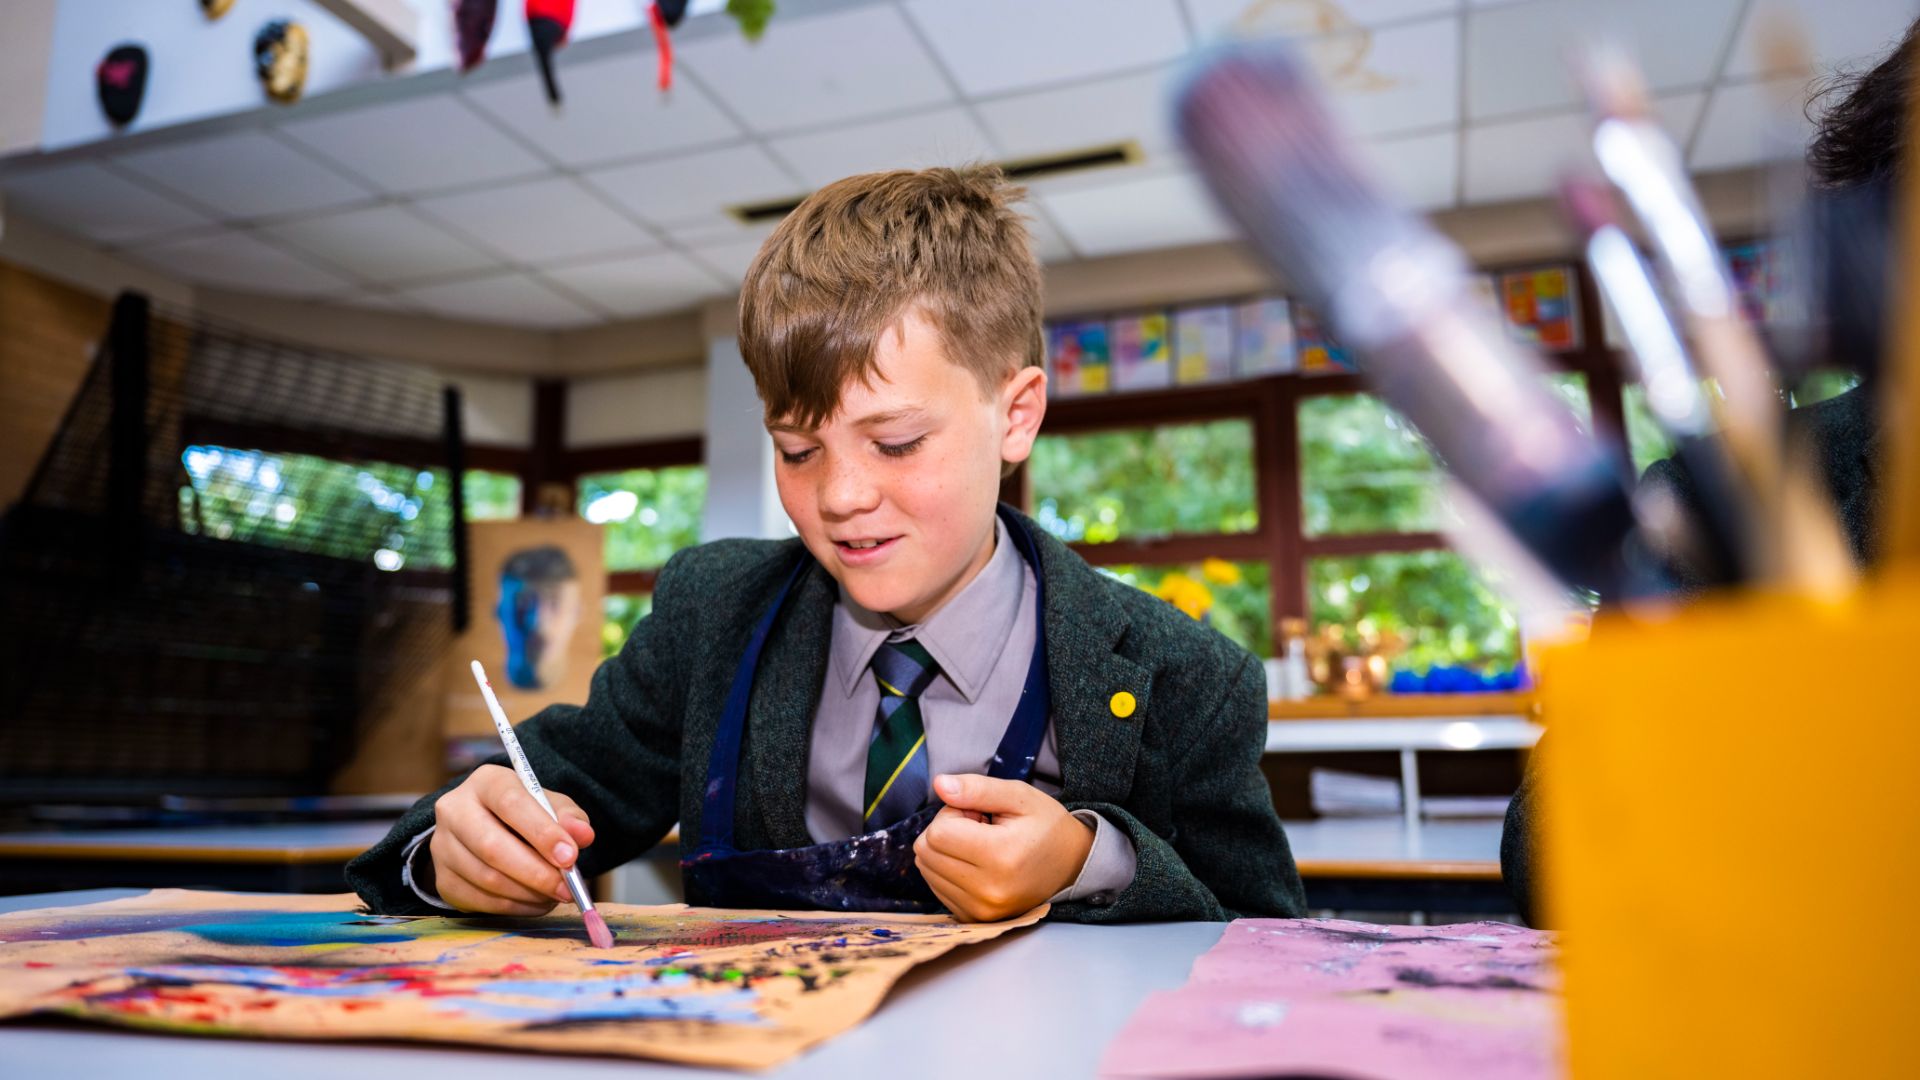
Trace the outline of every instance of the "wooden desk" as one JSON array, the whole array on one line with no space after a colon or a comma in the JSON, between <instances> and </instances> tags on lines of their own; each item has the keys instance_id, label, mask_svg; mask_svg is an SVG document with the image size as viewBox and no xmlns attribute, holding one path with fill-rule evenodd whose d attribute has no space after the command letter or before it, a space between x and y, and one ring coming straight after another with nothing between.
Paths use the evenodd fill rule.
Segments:
<instances>
[{"instance_id":1,"label":"wooden desk","mask_svg":"<svg viewBox=\"0 0 1920 1080\"><path fill-rule=\"evenodd\" d=\"M341 822L331 823L129 829L63 833L0 833L0 894L116 886L191 887L290 892L338 892L347 889L341 876L344 864L379 840L389 830L390 822Z\"/></svg>"}]
</instances>

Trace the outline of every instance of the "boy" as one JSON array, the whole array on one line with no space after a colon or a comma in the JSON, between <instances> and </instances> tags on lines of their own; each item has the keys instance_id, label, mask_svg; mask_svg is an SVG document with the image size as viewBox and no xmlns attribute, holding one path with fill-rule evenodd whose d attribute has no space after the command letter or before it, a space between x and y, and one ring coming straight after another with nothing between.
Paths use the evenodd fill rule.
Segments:
<instances>
[{"instance_id":1,"label":"boy","mask_svg":"<svg viewBox=\"0 0 1920 1080\"><path fill-rule=\"evenodd\" d=\"M1302 888L1258 765L1266 730L1263 670L1250 655L1151 596L1106 578L996 499L1000 478L1028 455L1046 409L1039 274L1012 189L996 169L968 168L853 176L815 193L781 223L748 271L741 296L740 338L775 445L777 490L799 540L714 542L679 553L659 575L652 613L596 675L585 707L553 706L517 728L528 756L564 821L549 821L497 760L417 804L384 840L348 866L348 882L379 912L462 910L538 915L567 897L559 867L597 874L647 850L679 819L689 903L715 906L949 911L963 920L997 920L1052 900L1054 918L1091 922L1301 915Z\"/></svg>"}]
</instances>

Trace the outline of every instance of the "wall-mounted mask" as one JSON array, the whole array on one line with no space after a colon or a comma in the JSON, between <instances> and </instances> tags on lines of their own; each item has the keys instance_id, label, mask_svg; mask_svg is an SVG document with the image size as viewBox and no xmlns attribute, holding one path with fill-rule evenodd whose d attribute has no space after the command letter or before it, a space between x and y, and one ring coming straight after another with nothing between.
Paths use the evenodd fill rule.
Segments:
<instances>
[{"instance_id":1,"label":"wall-mounted mask","mask_svg":"<svg viewBox=\"0 0 1920 1080\"><path fill-rule=\"evenodd\" d=\"M142 105L149 67L148 54L144 48L135 44L122 44L113 48L97 66L95 78L102 111L115 126L124 126L134 119Z\"/></svg>"},{"instance_id":2,"label":"wall-mounted mask","mask_svg":"<svg viewBox=\"0 0 1920 1080\"><path fill-rule=\"evenodd\" d=\"M297 23L286 20L274 20L265 25L255 38L254 47L256 72L268 97L279 104L291 104L298 101L304 89L308 67L309 41L305 29Z\"/></svg>"}]
</instances>

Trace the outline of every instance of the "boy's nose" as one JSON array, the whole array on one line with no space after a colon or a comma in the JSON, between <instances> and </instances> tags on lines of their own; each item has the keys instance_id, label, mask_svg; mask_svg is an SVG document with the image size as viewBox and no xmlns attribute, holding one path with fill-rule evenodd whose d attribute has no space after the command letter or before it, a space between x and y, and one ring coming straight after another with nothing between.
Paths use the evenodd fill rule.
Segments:
<instances>
[{"instance_id":1,"label":"boy's nose","mask_svg":"<svg viewBox=\"0 0 1920 1080\"><path fill-rule=\"evenodd\" d=\"M878 487L858 462L829 463L819 493L819 504L823 515L835 518L845 518L874 508L878 501Z\"/></svg>"}]
</instances>

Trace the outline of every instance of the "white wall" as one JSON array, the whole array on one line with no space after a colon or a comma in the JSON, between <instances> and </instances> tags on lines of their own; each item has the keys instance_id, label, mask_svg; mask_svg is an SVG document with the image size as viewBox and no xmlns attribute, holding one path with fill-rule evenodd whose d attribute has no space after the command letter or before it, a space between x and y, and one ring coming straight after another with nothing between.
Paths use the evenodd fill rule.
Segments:
<instances>
[{"instance_id":1,"label":"white wall","mask_svg":"<svg viewBox=\"0 0 1920 1080\"><path fill-rule=\"evenodd\" d=\"M462 396L462 421L465 440L470 444L519 448L531 448L533 396L531 380L523 377L463 373L447 375L447 380L458 388Z\"/></svg>"},{"instance_id":2,"label":"white wall","mask_svg":"<svg viewBox=\"0 0 1920 1080\"><path fill-rule=\"evenodd\" d=\"M568 449L703 435L707 413L707 373L704 366L684 366L609 376L572 378L567 385L565 445Z\"/></svg>"}]
</instances>

